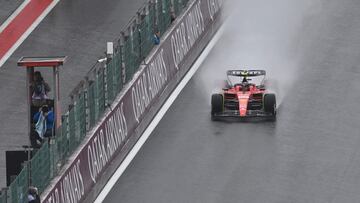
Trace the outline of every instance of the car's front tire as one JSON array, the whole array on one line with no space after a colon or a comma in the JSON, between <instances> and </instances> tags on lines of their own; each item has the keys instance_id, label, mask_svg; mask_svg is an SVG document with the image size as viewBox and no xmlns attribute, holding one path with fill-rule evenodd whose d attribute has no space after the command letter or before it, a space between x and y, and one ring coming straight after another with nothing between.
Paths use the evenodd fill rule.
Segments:
<instances>
[{"instance_id":1,"label":"car's front tire","mask_svg":"<svg viewBox=\"0 0 360 203\"><path fill-rule=\"evenodd\" d=\"M221 94L213 94L211 98L211 116L213 117L215 114L223 112L223 104L224 106L223 95Z\"/></svg>"},{"instance_id":2,"label":"car's front tire","mask_svg":"<svg viewBox=\"0 0 360 203\"><path fill-rule=\"evenodd\" d=\"M264 97L264 111L268 113L271 113L274 119L275 117L276 119L276 99L275 94L265 94Z\"/></svg>"}]
</instances>

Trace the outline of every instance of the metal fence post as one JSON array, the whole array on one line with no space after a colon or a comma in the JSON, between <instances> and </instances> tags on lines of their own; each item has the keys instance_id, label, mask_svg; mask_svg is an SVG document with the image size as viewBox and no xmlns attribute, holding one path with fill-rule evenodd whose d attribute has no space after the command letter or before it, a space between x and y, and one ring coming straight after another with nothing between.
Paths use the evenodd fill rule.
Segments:
<instances>
[{"instance_id":1,"label":"metal fence post","mask_svg":"<svg viewBox=\"0 0 360 203\"><path fill-rule=\"evenodd\" d=\"M119 41L120 47L121 65L120 63L121 73L121 85L124 86L126 82L126 72L125 68L126 69L125 65L124 61L125 63L125 55L124 51L126 36L125 37L125 32L121 32Z\"/></svg>"}]
</instances>

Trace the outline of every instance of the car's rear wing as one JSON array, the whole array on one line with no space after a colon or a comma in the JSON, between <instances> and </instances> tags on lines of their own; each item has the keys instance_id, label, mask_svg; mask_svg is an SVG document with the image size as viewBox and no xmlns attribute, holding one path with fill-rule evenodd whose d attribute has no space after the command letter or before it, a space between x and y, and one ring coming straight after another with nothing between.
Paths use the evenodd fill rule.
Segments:
<instances>
[{"instance_id":1,"label":"car's rear wing","mask_svg":"<svg viewBox=\"0 0 360 203\"><path fill-rule=\"evenodd\" d=\"M228 76L232 76L247 77L261 76L265 76L266 75L266 71L264 70L228 70L227 73Z\"/></svg>"}]
</instances>

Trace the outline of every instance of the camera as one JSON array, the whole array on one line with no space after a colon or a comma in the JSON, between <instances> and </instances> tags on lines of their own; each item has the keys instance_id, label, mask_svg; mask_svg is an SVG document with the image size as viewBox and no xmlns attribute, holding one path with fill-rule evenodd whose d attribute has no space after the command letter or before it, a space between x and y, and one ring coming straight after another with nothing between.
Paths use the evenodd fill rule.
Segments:
<instances>
[{"instance_id":1,"label":"camera","mask_svg":"<svg viewBox=\"0 0 360 203\"><path fill-rule=\"evenodd\" d=\"M45 105L41 107L41 111L44 113L46 113L50 110L49 109L47 105Z\"/></svg>"}]
</instances>

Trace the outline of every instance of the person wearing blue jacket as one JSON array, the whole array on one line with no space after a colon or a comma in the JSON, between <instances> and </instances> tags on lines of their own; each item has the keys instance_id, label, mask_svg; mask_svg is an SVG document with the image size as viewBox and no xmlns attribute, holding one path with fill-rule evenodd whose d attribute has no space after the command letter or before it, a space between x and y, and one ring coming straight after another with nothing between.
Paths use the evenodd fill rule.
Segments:
<instances>
[{"instance_id":1,"label":"person wearing blue jacket","mask_svg":"<svg viewBox=\"0 0 360 203\"><path fill-rule=\"evenodd\" d=\"M38 134L40 138L48 137L52 136L52 133L54 125L54 112L50 109L49 109L47 105L43 105L40 109L33 117L33 118L35 125L35 130Z\"/></svg>"},{"instance_id":2,"label":"person wearing blue jacket","mask_svg":"<svg viewBox=\"0 0 360 203\"><path fill-rule=\"evenodd\" d=\"M159 45L160 43L160 32L158 31L156 31L153 36L153 42L155 45Z\"/></svg>"}]
</instances>

